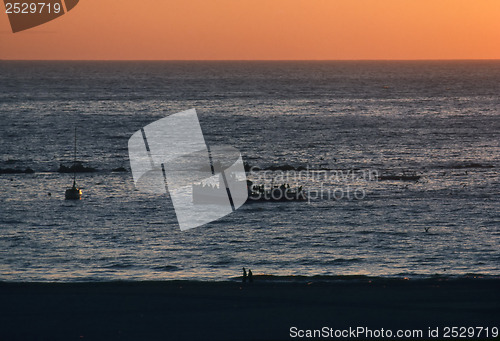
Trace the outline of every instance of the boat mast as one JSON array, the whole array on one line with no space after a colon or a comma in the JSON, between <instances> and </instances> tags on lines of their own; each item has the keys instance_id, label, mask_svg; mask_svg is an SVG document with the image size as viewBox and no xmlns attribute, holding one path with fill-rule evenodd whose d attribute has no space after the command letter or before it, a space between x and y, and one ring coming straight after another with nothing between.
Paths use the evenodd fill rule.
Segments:
<instances>
[{"instance_id":1,"label":"boat mast","mask_svg":"<svg viewBox=\"0 0 500 341\"><path fill-rule=\"evenodd\" d=\"M76 187L76 128L75 126L74 133L74 159L73 163L74 173L74 180L73 187Z\"/></svg>"}]
</instances>

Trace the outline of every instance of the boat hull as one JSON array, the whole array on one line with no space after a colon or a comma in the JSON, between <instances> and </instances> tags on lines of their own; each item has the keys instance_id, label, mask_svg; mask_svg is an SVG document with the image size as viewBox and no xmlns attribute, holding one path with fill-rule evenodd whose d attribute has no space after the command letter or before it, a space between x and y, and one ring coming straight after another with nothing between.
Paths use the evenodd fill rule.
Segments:
<instances>
[{"instance_id":1,"label":"boat hull","mask_svg":"<svg viewBox=\"0 0 500 341\"><path fill-rule=\"evenodd\" d=\"M68 200L80 200L82 195L82 191L78 188L69 188L71 189L67 189L65 193L65 199Z\"/></svg>"}]
</instances>

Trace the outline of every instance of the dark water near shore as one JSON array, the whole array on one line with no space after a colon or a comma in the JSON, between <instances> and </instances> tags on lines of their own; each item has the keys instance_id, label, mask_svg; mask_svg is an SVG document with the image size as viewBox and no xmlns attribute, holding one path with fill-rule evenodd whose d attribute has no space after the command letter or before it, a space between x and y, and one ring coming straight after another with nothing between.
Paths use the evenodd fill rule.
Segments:
<instances>
[{"instance_id":1,"label":"dark water near shore","mask_svg":"<svg viewBox=\"0 0 500 341\"><path fill-rule=\"evenodd\" d=\"M250 267L255 272L282 276L347 275L427 277L435 274L457 276L468 274L500 275L500 95L500 61L432 62L0 62L0 169L23 170L29 166L35 174L0 174L0 281L70 281L192 279L225 279L238 275L242 266ZM127 141L134 132L159 118L196 107L208 145L229 144L239 149L248 164L262 168L290 166L341 172L374 170L380 174L418 174L420 181L366 181L360 178L326 181L313 178L298 181L307 188L345 191L357 188L365 194L361 200L317 198L308 203L248 203L234 213L208 225L184 232L179 231L170 198L135 191L128 160ZM72 162L73 126L78 128L78 160L98 171L77 175L85 196L81 202L64 201L64 189L72 183L71 175L56 172L60 164ZM251 174L255 180L264 175L262 171ZM127 172L112 172L119 167L125 167Z\"/></svg>"}]
</instances>

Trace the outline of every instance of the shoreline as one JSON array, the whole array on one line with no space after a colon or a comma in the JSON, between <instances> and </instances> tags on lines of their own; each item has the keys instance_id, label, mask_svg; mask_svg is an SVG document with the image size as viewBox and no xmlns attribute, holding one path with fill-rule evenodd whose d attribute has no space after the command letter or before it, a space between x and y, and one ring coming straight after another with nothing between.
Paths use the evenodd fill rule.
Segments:
<instances>
[{"instance_id":1,"label":"shoreline","mask_svg":"<svg viewBox=\"0 0 500 341\"><path fill-rule=\"evenodd\" d=\"M382 276L374 275L326 275L322 274L312 275L278 275L263 273L257 273L252 276L258 283L302 283L306 282L317 283L340 283L345 282L349 283L356 282L362 283L383 282L417 282L424 283L430 281L443 281L447 282L466 281L500 281L500 275L478 273L456 274L403 274ZM5 279L0 279L0 289L3 284L12 285L35 284L81 284L104 283L167 283L172 282L215 283L236 283L241 282L243 276L234 276L230 277L202 277L164 278L154 279L134 277L127 278L118 277L112 278L98 277L93 279L89 277L80 278L66 277L56 280L39 279L35 280Z\"/></svg>"},{"instance_id":2,"label":"shoreline","mask_svg":"<svg viewBox=\"0 0 500 341\"><path fill-rule=\"evenodd\" d=\"M294 326L301 329L317 329L326 326L337 329L362 326L375 329L399 329L406 328L426 330L430 327L461 326L499 327L500 307L499 278L489 278L405 280L384 279L356 281L294 281L282 282L261 280L257 275L254 283L243 283L236 281L206 282L198 281L156 281L138 282L130 281L63 283L0 282L0 299L3 303L0 312L0 340L114 340L291 340L289 329Z\"/></svg>"}]
</instances>

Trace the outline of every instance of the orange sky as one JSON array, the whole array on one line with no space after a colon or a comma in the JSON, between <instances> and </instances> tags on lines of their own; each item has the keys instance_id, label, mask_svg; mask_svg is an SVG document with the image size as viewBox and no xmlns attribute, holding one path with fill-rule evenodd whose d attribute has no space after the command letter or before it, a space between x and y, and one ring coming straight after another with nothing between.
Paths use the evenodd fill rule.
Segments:
<instances>
[{"instance_id":1,"label":"orange sky","mask_svg":"<svg viewBox=\"0 0 500 341\"><path fill-rule=\"evenodd\" d=\"M206 60L211 59L405 59L500 59L500 0L135 0L80 0L80 4L67 14L47 24L16 34L12 34L3 5L0 15L0 59L131 59L135 60L192 59Z\"/></svg>"}]
</instances>

